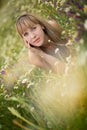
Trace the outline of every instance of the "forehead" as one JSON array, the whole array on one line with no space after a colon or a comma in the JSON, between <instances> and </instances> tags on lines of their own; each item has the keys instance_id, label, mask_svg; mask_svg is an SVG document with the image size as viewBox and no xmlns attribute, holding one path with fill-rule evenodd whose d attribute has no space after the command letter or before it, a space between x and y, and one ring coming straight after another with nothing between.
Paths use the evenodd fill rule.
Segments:
<instances>
[{"instance_id":1,"label":"forehead","mask_svg":"<svg viewBox=\"0 0 87 130\"><path fill-rule=\"evenodd\" d=\"M17 27L17 29L20 35L21 35L29 28L31 28L35 25L39 23L39 21L33 17L25 16L24 17L20 17L16 25Z\"/></svg>"}]
</instances>

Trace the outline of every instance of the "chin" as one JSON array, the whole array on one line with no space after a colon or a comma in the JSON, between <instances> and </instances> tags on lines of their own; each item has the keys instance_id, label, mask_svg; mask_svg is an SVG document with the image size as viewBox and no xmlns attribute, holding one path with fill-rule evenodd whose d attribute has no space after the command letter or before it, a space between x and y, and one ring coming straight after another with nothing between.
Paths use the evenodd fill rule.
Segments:
<instances>
[{"instance_id":1,"label":"chin","mask_svg":"<svg viewBox=\"0 0 87 130\"><path fill-rule=\"evenodd\" d=\"M41 43L39 43L36 45L34 46L40 47L44 44Z\"/></svg>"},{"instance_id":2,"label":"chin","mask_svg":"<svg viewBox=\"0 0 87 130\"><path fill-rule=\"evenodd\" d=\"M33 47L39 47L43 46L43 42L39 41L41 42L39 42L35 44L30 45Z\"/></svg>"}]
</instances>

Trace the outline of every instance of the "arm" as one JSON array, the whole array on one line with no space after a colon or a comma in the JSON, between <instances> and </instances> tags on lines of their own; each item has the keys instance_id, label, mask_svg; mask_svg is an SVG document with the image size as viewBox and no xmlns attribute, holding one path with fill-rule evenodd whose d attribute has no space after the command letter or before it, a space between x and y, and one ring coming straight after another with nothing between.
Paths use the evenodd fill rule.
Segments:
<instances>
[{"instance_id":1,"label":"arm","mask_svg":"<svg viewBox=\"0 0 87 130\"><path fill-rule=\"evenodd\" d=\"M47 54L40 49L38 48L30 48L29 51L29 59L30 63L43 68L47 70L52 70L53 72L61 74L64 73L65 67L65 62L63 61L61 61L54 57L48 54Z\"/></svg>"},{"instance_id":2,"label":"arm","mask_svg":"<svg viewBox=\"0 0 87 130\"><path fill-rule=\"evenodd\" d=\"M44 54L43 59L50 64L52 71L55 73L63 74L65 69L65 62L63 61L61 61L54 57L45 53Z\"/></svg>"},{"instance_id":3,"label":"arm","mask_svg":"<svg viewBox=\"0 0 87 130\"><path fill-rule=\"evenodd\" d=\"M29 62L34 65L38 66L47 70L51 69L50 68L50 64L49 66L48 62L45 61L41 56L36 54L33 52L29 50Z\"/></svg>"}]
</instances>

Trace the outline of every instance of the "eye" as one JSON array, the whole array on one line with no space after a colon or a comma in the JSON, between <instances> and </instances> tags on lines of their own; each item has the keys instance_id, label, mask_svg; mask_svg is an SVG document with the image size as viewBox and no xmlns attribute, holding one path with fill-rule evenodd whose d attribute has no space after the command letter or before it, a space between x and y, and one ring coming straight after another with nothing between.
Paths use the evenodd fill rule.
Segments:
<instances>
[{"instance_id":1,"label":"eye","mask_svg":"<svg viewBox=\"0 0 87 130\"><path fill-rule=\"evenodd\" d=\"M22 35L27 36L29 35L28 32L26 32Z\"/></svg>"},{"instance_id":2,"label":"eye","mask_svg":"<svg viewBox=\"0 0 87 130\"><path fill-rule=\"evenodd\" d=\"M34 30L38 27L34 26L33 25L32 30Z\"/></svg>"}]
</instances>

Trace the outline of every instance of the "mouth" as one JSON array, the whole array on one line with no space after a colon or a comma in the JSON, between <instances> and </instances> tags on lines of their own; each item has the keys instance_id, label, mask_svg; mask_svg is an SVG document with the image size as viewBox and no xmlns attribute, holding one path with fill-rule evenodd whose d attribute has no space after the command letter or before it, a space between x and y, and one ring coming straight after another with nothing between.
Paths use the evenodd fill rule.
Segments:
<instances>
[{"instance_id":1,"label":"mouth","mask_svg":"<svg viewBox=\"0 0 87 130\"><path fill-rule=\"evenodd\" d=\"M34 42L34 43L38 43L40 40L40 38L37 38Z\"/></svg>"}]
</instances>

